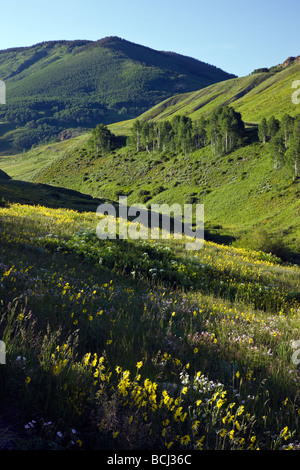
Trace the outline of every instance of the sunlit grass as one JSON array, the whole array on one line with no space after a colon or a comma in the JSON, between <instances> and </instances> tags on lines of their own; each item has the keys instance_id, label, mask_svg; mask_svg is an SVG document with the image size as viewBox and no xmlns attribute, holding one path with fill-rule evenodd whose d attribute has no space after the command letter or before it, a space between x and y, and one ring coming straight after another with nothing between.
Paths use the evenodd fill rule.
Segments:
<instances>
[{"instance_id":1,"label":"sunlit grass","mask_svg":"<svg viewBox=\"0 0 300 470\"><path fill-rule=\"evenodd\" d=\"M299 372L292 360L295 351L292 342L297 340L300 333L299 312L299 291L300 271L298 267L281 263L275 256L206 242L200 251L185 250L185 240L114 240L100 241L94 233L100 217L95 214L14 204L0 209L1 226L0 277L1 310L0 337L6 343L7 365L1 366L0 387L2 409L8 406L20 414L18 434L10 439L12 448L37 448L234 449L267 449L298 448Z\"/></svg>"}]
</instances>

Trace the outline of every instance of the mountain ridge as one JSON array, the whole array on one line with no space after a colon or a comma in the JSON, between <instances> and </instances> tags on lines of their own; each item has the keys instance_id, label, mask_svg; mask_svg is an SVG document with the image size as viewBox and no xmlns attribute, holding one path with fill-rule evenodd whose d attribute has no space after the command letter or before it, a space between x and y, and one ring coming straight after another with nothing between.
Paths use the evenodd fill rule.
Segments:
<instances>
[{"instance_id":1,"label":"mountain ridge","mask_svg":"<svg viewBox=\"0 0 300 470\"><path fill-rule=\"evenodd\" d=\"M0 121L25 126L22 133L13 144L19 149L27 148L57 136L63 129L74 128L90 129L100 122L107 124L119 121L121 116L128 119L136 117L161 101L178 93L197 90L214 83L232 78L234 75L224 71L217 67L177 53L156 50L115 36L109 36L96 41L82 40L67 40L45 41L32 46L8 49L0 51L0 78L6 82L6 106L0 108Z\"/></svg>"}]
</instances>

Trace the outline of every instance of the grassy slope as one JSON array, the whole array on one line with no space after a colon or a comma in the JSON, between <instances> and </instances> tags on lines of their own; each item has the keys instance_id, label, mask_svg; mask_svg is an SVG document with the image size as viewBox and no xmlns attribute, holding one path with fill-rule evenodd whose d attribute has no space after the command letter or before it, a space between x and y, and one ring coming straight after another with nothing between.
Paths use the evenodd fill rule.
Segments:
<instances>
[{"instance_id":1,"label":"grassy slope","mask_svg":"<svg viewBox=\"0 0 300 470\"><path fill-rule=\"evenodd\" d=\"M189 156L178 155L160 156L143 153L135 154L126 147L104 157L96 158L88 155L86 149L88 134L71 140L38 148L13 158L1 156L0 167L14 178L66 187L90 194L97 198L107 198L117 200L119 194L128 195L128 203L144 202L142 191L148 191L148 203L204 203L207 227L222 226L218 233L240 238L260 227L287 244L292 251L299 251L299 209L298 205L299 183L292 180L292 175L287 166L275 172L269 147L255 142L222 158L213 159L208 147ZM291 84L299 72L300 64L296 63L274 74L257 74L216 84L196 92L176 96L152 109L142 117L151 117L157 120L170 117L174 113L187 113L193 118L199 117L201 113L209 113L214 107L227 103L242 111L244 121L258 121L260 117L274 112L278 117L285 112L295 115L299 110L291 101ZM128 134L131 124L130 120L111 125L112 130L118 134Z\"/></svg>"},{"instance_id":2,"label":"grassy slope","mask_svg":"<svg viewBox=\"0 0 300 470\"><path fill-rule=\"evenodd\" d=\"M293 181L291 173L285 167L277 171L273 170L272 156L268 147L257 142L240 149L222 158L213 158L208 148L196 152L190 156L176 155L165 158L142 153L137 155L125 148L107 156L97 158L87 155L85 150L86 136L81 136L76 139L34 150L14 158L0 157L0 167L14 178L74 189L100 199L105 198L117 201L120 194L128 196L128 204L143 202L142 191L149 191L147 205L154 203L203 203L205 207L205 219L207 229L221 224L222 229L218 230L219 235L224 234L239 238L250 232L257 227L261 227L289 245L291 251L298 251L299 229L299 209L298 205L299 183ZM45 155L45 161L41 159L39 155Z\"/></svg>"},{"instance_id":3,"label":"grassy slope","mask_svg":"<svg viewBox=\"0 0 300 470\"><path fill-rule=\"evenodd\" d=\"M275 73L260 73L225 81L208 87L202 90L185 94L168 99L143 114L140 118L159 120L168 118L173 115L180 114L188 114L192 119L196 119L203 115L208 115L215 107L227 104L231 106L236 110L240 112L245 122L258 122L264 116L268 119L272 114L279 118L285 113L292 115L296 115L299 111L296 105L292 103L292 94L295 90L292 87L292 82L298 79L300 70L300 63L297 62Z\"/></svg>"},{"instance_id":4,"label":"grassy slope","mask_svg":"<svg viewBox=\"0 0 300 470\"><path fill-rule=\"evenodd\" d=\"M7 365L0 368L0 449L121 449L180 450L204 449L211 450L255 449L270 450L299 447L297 426L299 411L299 369L291 360L299 326L299 267L279 265L272 257L206 242L202 250L187 253L177 240L150 243L111 241L101 243L90 234L97 224L96 214L14 204L0 209L0 249L1 337L5 341ZM163 265L159 280L152 274L160 271ZM73 235L82 228L81 235ZM169 283L169 276L176 284Z\"/></svg>"},{"instance_id":5,"label":"grassy slope","mask_svg":"<svg viewBox=\"0 0 300 470\"><path fill-rule=\"evenodd\" d=\"M254 449L299 448L297 437L299 369L290 361L294 351L291 345L299 331L299 268L280 264L271 256L207 242L199 252L187 253L177 240L151 244L95 243L88 232L73 237L79 229L96 229L95 204L97 200L43 183L76 189L99 198L117 199L118 193L129 194L129 203L137 202L143 190L149 190L149 202L204 202L206 219L210 227L222 224L218 240L225 234L239 235L257 225L270 228L271 232L286 238L292 249L296 249L299 238L299 182L293 182L287 168L274 172L269 148L256 142L220 159L212 158L209 148L188 155L152 156L146 153L135 154L125 147L106 157L94 158L86 154L86 135L75 139L34 149L20 156L0 158L0 167L16 180L0 179L0 196L28 203L50 205L58 209L14 205L0 209L1 332L7 345L8 367L0 369L0 403L11 410L0 424L1 443L8 448L68 448L111 449L126 448L175 449ZM201 369L205 385L212 379L213 388L194 394L199 384L193 378ZM100 376L95 376L94 353L106 359ZM176 409L169 409L165 388L176 397ZM227 395L215 396L215 383L222 381ZM130 371L130 381L122 380L115 367ZM139 406L132 388L143 394L143 408ZM182 393L182 374L190 376ZM178 290L168 283L169 277L178 281ZM164 268L158 283L152 273L160 273L162 264ZM21 365L14 359L19 356L27 358ZM53 423L45 433L44 421ZM138 363L141 380L135 379ZM76 441L70 432L76 429ZM13 423L14 433L7 434ZM75 212L58 207L74 208ZM181 419L175 420L175 410ZM30 422L29 431L23 425Z\"/></svg>"}]
</instances>

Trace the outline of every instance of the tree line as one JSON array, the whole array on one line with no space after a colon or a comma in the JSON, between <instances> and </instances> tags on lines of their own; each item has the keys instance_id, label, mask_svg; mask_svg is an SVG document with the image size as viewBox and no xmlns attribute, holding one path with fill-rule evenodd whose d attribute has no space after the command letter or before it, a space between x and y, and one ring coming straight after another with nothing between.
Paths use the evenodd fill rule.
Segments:
<instances>
[{"instance_id":1,"label":"tree line","mask_svg":"<svg viewBox=\"0 0 300 470\"><path fill-rule=\"evenodd\" d=\"M245 134L245 126L240 114L227 105L214 110L207 119L202 116L199 120L192 121L189 117L183 115L174 117L170 120L165 120L157 122L136 119L132 125L131 132L128 142L137 152L146 151L150 153L170 151L185 154L210 145L213 156L218 156L228 153L242 145Z\"/></svg>"},{"instance_id":2,"label":"tree line","mask_svg":"<svg viewBox=\"0 0 300 470\"><path fill-rule=\"evenodd\" d=\"M292 166L293 170L294 178L297 178L299 174L300 156L300 116L295 117L285 114L280 120L272 116L267 120L266 118L262 118L258 126L258 133L259 139L263 144L270 143L273 159L274 169L277 170L286 164Z\"/></svg>"}]
</instances>

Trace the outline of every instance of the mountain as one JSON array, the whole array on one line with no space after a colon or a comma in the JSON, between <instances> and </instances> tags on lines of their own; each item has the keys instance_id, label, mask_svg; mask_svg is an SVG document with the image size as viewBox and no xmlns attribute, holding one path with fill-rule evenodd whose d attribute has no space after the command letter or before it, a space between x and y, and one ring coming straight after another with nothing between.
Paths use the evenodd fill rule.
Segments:
<instances>
[{"instance_id":1,"label":"mountain","mask_svg":"<svg viewBox=\"0 0 300 470\"><path fill-rule=\"evenodd\" d=\"M48 41L29 47L14 48L0 51L0 79L6 83L7 105L0 108L0 120L25 126L27 138L18 136L17 145L21 148L29 148L42 138L46 139L58 134L62 129L83 127L90 128L101 122L106 124L125 119L136 117L161 101L175 94L199 89L214 83L229 79L235 76L218 68L195 59L171 52L158 51L115 37L108 37L97 41Z\"/></svg>"}]
</instances>

